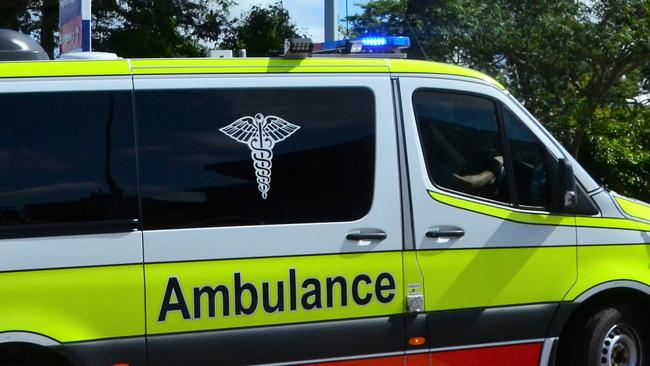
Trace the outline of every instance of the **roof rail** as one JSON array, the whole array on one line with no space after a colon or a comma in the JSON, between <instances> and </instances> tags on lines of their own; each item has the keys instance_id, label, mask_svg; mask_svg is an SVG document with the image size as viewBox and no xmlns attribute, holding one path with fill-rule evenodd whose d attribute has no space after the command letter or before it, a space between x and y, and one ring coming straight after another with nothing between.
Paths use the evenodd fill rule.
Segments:
<instances>
[{"instance_id":1,"label":"roof rail","mask_svg":"<svg viewBox=\"0 0 650 366\"><path fill-rule=\"evenodd\" d=\"M26 35L16 31L8 29L0 29L0 61L11 61L34 60L50 60L44 49L32 38Z\"/></svg>"}]
</instances>

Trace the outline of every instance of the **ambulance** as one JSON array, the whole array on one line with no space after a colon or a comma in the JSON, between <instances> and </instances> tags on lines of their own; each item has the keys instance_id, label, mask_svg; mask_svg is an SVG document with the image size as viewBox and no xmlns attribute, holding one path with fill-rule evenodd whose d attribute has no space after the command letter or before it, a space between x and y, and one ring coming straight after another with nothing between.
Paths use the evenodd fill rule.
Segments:
<instances>
[{"instance_id":1,"label":"ambulance","mask_svg":"<svg viewBox=\"0 0 650 366\"><path fill-rule=\"evenodd\" d=\"M40 60L42 52L26 47L0 51L0 174L0 364L13 366L64 365L140 366L145 365L500 366L650 366L650 205L603 188L499 82L479 72L448 64L403 59L410 42L406 37L372 37L317 45L303 39L288 40L285 54L275 58L100 59Z\"/></svg>"}]
</instances>

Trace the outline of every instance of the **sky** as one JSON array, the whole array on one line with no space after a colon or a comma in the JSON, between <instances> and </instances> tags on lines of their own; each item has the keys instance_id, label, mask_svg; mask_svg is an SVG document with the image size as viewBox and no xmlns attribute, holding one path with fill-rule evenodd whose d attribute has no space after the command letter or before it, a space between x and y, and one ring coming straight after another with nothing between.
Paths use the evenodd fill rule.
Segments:
<instances>
[{"instance_id":1,"label":"sky","mask_svg":"<svg viewBox=\"0 0 650 366\"><path fill-rule=\"evenodd\" d=\"M300 30L310 36L314 42L322 42L324 37L324 29L323 25L324 19L324 0L283 0L283 5L289 12L291 18L296 24ZM231 9L231 16L238 18L253 5L267 5L275 2L278 0L235 0L239 4ZM362 9L357 5L366 3L370 0L348 0L349 15L353 15L359 13ZM346 4L346 0L336 0L337 5L338 19L345 18ZM340 25L345 26L344 21Z\"/></svg>"}]
</instances>

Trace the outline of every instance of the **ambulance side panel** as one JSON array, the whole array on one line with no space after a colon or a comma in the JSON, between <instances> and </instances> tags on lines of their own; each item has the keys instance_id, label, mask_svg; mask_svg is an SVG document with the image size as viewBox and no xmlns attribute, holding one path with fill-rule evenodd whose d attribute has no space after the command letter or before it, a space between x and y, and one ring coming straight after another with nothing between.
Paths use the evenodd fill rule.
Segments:
<instances>
[{"instance_id":1,"label":"ambulance side panel","mask_svg":"<svg viewBox=\"0 0 650 366\"><path fill-rule=\"evenodd\" d=\"M404 304L401 215L395 125L389 76L294 75L222 76L135 77L136 112L143 212L147 302L147 330L150 365L194 364L210 362L233 365L277 363L328 362L366 358L385 359L385 364L400 365L404 362Z\"/></svg>"},{"instance_id":2,"label":"ambulance side panel","mask_svg":"<svg viewBox=\"0 0 650 366\"><path fill-rule=\"evenodd\" d=\"M129 77L63 78L5 79L0 81L1 134L0 139L0 283L0 350L10 344L23 343L49 347L70 357L73 362L110 364L127 361L132 365L145 365L144 325L144 289L142 237L138 229L137 188L134 132L132 114L132 83Z\"/></svg>"},{"instance_id":3,"label":"ambulance side panel","mask_svg":"<svg viewBox=\"0 0 650 366\"><path fill-rule=\"evenodd\" d=\"M515 364L525 366L537 365L553 336L547 332L556 311L577 278L575 218L571 215L551 215L543 206L548 205L546 192L540 187L545 181L547 154L556 159L563 156L501 91L489 85L471 81L403 75L399 79L404 121L413 212L414 248L424 279L423 292L430 336L429 350L432 363L459 366L474 362L483 365ZM492 171L500 158L505 162L491 181L480 188L452 188L461 179L478 181ZM512 205L513 196L532 205L541 207L516 208ZM512 156L513 166L518 169L512 177L506 156ZM510 190L509 177L519 186L515 193ZM475 189L476 193L458 192L462 189ZM535 186L539 194L530 191Z\"/></svg>"}]
</instances>

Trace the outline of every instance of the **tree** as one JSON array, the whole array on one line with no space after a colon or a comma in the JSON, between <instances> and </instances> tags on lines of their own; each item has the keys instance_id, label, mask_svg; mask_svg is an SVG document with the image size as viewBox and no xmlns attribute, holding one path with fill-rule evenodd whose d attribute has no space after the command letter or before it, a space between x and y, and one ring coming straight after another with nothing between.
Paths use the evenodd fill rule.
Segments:
<instances>
[{"instance_id":1,"label":"tree","mask_svg":"<svg viewBox=\"0 0 650 366\"><path fill-rule=\"evenodd\" d=\"M94 49L103 51L114 52L124 57L163 57L186 56L203 56L207 47L216 43L229 25L228 12L231 2L226 0L104 0L93 2L94 38L93 37Z\"/></svg>"},{"instance_id":2,"label":"tree","mask_svg":"<svg viewBox=\"0 0 650 366\"><path fill-rule=\"evenodd\" d=\"M623 167L632 169L630 165L618 164L619 169L604 161L607 152L627 150L626 157L636 159L639 165L644 160L642 152L650 149L642 128L631 128L632 124L648 126L647 105L641 105L633 100L648 92L650 69L650 2L643 0L444 0L436 1L414 0L383 0L367 3L361 15L351 18L356 34L372 33L379 29L402 30L413 38L414 47L409 51L411 57L430 58L474 68L495 76L538 118L558 137L576 158L587 163L611 186L618 190L630 192L641 198L650 199L646 184L650 178L647 174L635 178L645 182L634 183L623 180ZM613 131L602 126L610 122L618 127ZM405 9L396 17L393 13L396 9ZM624 130L630 135L623 139ZM392 24L375 25L387 21ZM612 144L617 144L618 149L612 149Z\"/></svg>"},{"instance_id":3,"label":"tree","mask_svg":"<svg viewBox=\"0 0 650 366\"><path fill-rule=\"evenodd\" d=\"M206 48L214 46L223 36L225 29L229 29L228 10L233 3L229 0L92 0L92 10L93 50L113 52L126 57L151 57L196 56L203 55ZM0 27L18 30L35 37L52 58L58 43L58 22L59 0L10 0L7 4L3 4L3 10L0 14Z\"/></svg>"},{"instance_id":4,"label":"tree","mask_svg":"<svg viewBox=\"0 0 650 366\"><path fill-rule=\"evenodd\" d=\"M0 13L0 28L4 28L22 31L25 33L31 33L32 29L29 26L31 22L31 17L28 11L30 4L30 0L14 0L2 4L3 9Z\"/></svg>"},{"instance_id":5,"label":"tree","mask_svg":"<svg viewBox=\"0 0 650 366\"><path fill-rule=\"evenodd\" d=\"M57 43L56 33L58 28L58 0L12 0L2 5L3 9L0 13L0 28L4 28L16 30L26 34L34 36L41 44L50 57L53 58Z\"/></svg>"},{"instance_id":6,"label":"tree","mask_svg":"<svg viewBox=\"0 0 650 366\"><path fill-rule=\"evenodd\" d=\"M290 19L289 13L278 2L265 7L253 6L249 12L240 20L235 20L235 24L231 32L222 44L222 48L237 50L242 49L246 49L248 56L268 56L270 52L277 52L283 50L285 38L299 37L297 27Z\"/></svg>"}]
</instances>

